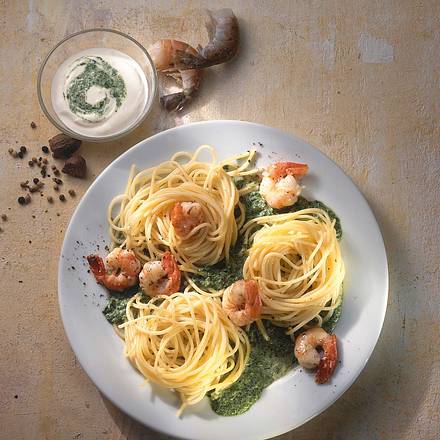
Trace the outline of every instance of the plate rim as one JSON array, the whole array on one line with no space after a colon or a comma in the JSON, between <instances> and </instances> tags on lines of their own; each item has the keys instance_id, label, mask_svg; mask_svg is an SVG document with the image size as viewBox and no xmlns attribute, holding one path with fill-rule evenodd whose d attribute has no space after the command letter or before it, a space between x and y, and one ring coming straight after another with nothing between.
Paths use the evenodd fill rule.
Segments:
<instances>
[{"instance_id":1,"label":"plate rim","mask_svg":"<svg viewBox=\"0 0 440 440\"><path fill-rule=\"evenodd\" d=\"M271 131L279 135L290 137L296 142L300 142L315 150L333 164L351 183L357 194L364 202L374 220L374 227L380 242L384 266L384 293L379 315L380 323L377 327L377 333L374 337L374 343L361 368L350 379L341 390L316 412L298 424L287 429L283 426L268 437L264 433L262 438L268 439L294 430L321 414L341 398L359 377L364 370L376 347L382 332L387 309L389 294L389 266L386 248L381 229L372 209L366 198L352 179L338 164L323 151L306 141L289 132L263 124L247 121L227 119L218 119L199 121L181 125L156 133L141 140L129 148L113 160L97 175L84 194L72 214L65 232L58 260L58 270L57 285L59 309L64 330L68 341L73 352L81 367L96 388L113 404L126 415L152 430L182 439L188 438L149 425L147 419L142 419L131 413L119 405L117 401L108 395L107 391L98 386L93 373L87 369L78 355L66 324L65 308L61 288L64 276L62 258L66 251L68 238L72 232L76 218L84 201L99 183L107 169L136 149L141 148L145 142L165 136L169 133L189 129L194 126L224 124L243 125Z\"/></svg>"}]
</instances>

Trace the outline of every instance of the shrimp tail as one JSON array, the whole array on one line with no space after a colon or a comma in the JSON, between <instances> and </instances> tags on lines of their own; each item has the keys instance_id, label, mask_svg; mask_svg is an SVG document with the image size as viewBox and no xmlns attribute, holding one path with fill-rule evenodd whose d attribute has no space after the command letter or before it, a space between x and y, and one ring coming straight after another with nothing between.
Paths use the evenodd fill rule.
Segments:
<instances>
[{"instance_id":1,"label":"shrimp tail","mask_svg":"<svg viewBox=\"0 0 440 440\"><path fill-rule=\"evenodd\" d=\"M100 256L96 255L90 255L86 257L89 264L91 270L97 280L101 279L105 276L106 270L105 265L103 260Z\"/></svg>"},{"instance_id":2,"label":"shrimp tail","mask_svg":"<svg viewBox=\"0 0 440 440\"><path fill-rule=\"evenodd\" d=\"M315 382L318 384L322 384L328 381L336 367L338 358L337 343L337 339L335 334L332 334L325 342L323 348L324 354L319 363L315 377Z\"/></svg>"},{"instance_id":3,"label":"shrimp tail","mask_svg":"<svg viewBox=\"0 0 440 440\"><path fill-rule=\"evenodd\" d=\"M262 302L257 282L253 280L246 280L246 310L252 320L258 319L261 314Z\"/></svg>"},{"instance_id":4,"label":"shrimp tail","mask_svg":"<svg viewBox=\"0 0 440 440\"><path fill-rule=\"evenodd\" d=\"M161 105L168 111L178 111L182 110L185 104L190 98L183 92L179 92L161 96L160 99Z\"/></svg>"},{"instance_id":5,"label":"shrimp tail","mask_svg":"<svg viewBox=\"0 0 440 440\"><path fill-rule=\"evenodd\" d=\"M273 179L277 180L287 175L291 175L296 178L300 178L308 172L309 168L307 164L291 162L276 162L271 168L270 174Z\"/></svg>"},{"instance_id":6,"label":"shrimp tail","mask_svg":"<svg viewBox=\"0 0 440 440\"><path fill-rule=\"evenodd\" d=\"M170 282L170 289L173 293L179 290L181 283L181 273L177 265L176 259L171 252L168 251L163 254L161 262L162 266L164 270L168 275Z\"/></svg>"}]
</instances>

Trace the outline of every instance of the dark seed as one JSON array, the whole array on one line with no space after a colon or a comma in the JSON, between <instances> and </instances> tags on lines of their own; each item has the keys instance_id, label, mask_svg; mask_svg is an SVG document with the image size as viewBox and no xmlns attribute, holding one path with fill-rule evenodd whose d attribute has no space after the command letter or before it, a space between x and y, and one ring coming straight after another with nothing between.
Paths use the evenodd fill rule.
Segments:
<instances>
[{"instance_id":1,"label":"dark seed","mask_svg":"<svg viewBox=\"0 0 440 440\"><path fill-rule=\"evenodd\" d=\"M33 180L34 184L38 184L39 180L36 176L34 179L33 177Z\"/></svg>"},{"instance_id":2,"label":"dark seed","mask_svg":"<svg viewBox=\"0 0 440 440\"><path fill-rule=\"evenodd\" d=\"M20 149L20 153L21 151L23 155L24 154L28 151L27 150L25 146L21 146Z\"/></svg>"},{"instance_id":3,"label":"dark seed","mask_svg":"<svg viewBox=\"0 0 440 440\"><path fill-rule=\"evenodd\" d=\"M49 148L46 146L42 146L42 151L46 154L50 153L49 152Z\"/></svg>"},{"instance_id":4,"label":"dark seed","mask_svg":"<svg viewBox=\"0 0 440 440\"><path fill-rule=\"evenodd\" d=\"M20 154L16 152L18 151L14 151L13 150L12 155L13 158L17 158L19 155Z\"/></svg>"},{"instance_id":5,"label":"dark seed","mask_svg":"<svg viewBox=\"0 0 440 440\"><path fill-rule=\"evenodd\" d=\"M35 164L37 162L37 158L36 157L32 157L31 159Z\"/></svg>"},{"instance_id":6,"label":"dark seed","mask_svg":"<svg viewBox=\"0 0 440 440\"><path fill-rule=\"evenodd\" d=\"M25 197L25 201L26 203L30 203L31 199L30 195L28 193Z\"/></svg>"},{"instance_id":7,"label":"dark seed","mask_svg":"<svg viewBox=\"0 0 440 440\"><path fill-rule=\"evenodd\" d=\"M54 175L57 176L61 175L60 174L60 171L57 169L54 170Z\"/></svg>"},{"instance_id":8,"label":"dark seed","mask_svg":"<svg viewBox=\"0 0 440 440\"><path fill-rule=\"evenodd\" d=\"M8 151L9 154L11 154L15 151L11 148L9 148Z\"/></svg>"},{"instance_id":9,"label":"dark seed","mask_svg":"<svg viewBox=\"0 0 440 440\"><path fill-rule=\"evenodd\" d=\"M51 168L52 170L56 170L57 169L56 165L52 165Z\"/></svg>"},{"instance_id":10,"label":"dark seed","mask_svg":"<svg viewBox=\"0 0 440 440\"><path fill-rule=\"evenodd\" d=\"M75 197L76 194L74 190L72 189L71 188L68 192L71 197Z\"/></svg>"},{"instance_id":11,"label":"dark seed","mask_svg":"<svg viewBox=\"0 0 440 440\"><path fill-rule=\"evenodd\" d=\"M52 196L48 196L47 199L47 200L49 203L53 203L53 201L54 201Z\"/></svg>"},{"instance_id":12,"label":"dark seed","mask_svg":"<svg viewBox=\"0 0 440 440\"><path fill-rule=\"evenodd\" d=\"M53 188L55 191L59 191L59 187L56 183L55 185L54 183Z\"/></svg>"},{"instance_id":13,"label":"dark seed","mask_svg":"<svg viewBox=\"0 0 440 440\"><path fill-rule=\"evenodd\" d=\"M32 167L34 166L34 162L33 161L29 161L28 164L31 168Z\"/></svg>"},{"instance_id":14,"label":"dark seed","mask_svg":"<svg viewBox=\"0 0 440 440\"><path fill-rule=\"evenodd\" d=\"M21 182L20 185L21 188L27 188L28 186L28 181L24 182Z\"/></svg>"},{"instance_id":15,"label":"dark seed","mask_svg":"<svg viewBox=\"0 0 440 440\"><path fill-rule=\"evenodd\" d=\"M22 151L19 151L17 154L17 156L21 159L22 159L24 155Z\"/></svg>"},{"instance_id":16,"label":"dark seed","mask_svg":"<svg viewBox=\"0 0 440 440\"><path fill-rule=\"evenodd\" d=\"M7 221L7 215L5 214L3 214L2 213L1 218L3 221Z\"/></svg>"},{"instance_id":17,"label":"dark seed","mask_svg":"<svg viewBox=\"0 0 440 440\"><path fill-rule=\"evenodd\" d=\"M62 194L60 194L59 197L60 201L64 202L65 200L66 202L66 199L64 195Z\"/></svg>"},{"instance_id":18,"label":"dark seed","mask_svg":"<svg viewBox=\"0 0 440 440\"><path fill-rule=\"evenodd\" d=\"M26 202L25 198L21 196L17 199L19 204L24 205Z\"/></svg>"},{"instance_id":19,"label":"dark seed","mask_svg":"<svg viewBox=\"0 0 440 440\"><path fill-rule=\"evenodd\" d=\"M43 161L44 164L48 164L48 162L47 158L44 158Z\"/></svg>"}]
</instances>

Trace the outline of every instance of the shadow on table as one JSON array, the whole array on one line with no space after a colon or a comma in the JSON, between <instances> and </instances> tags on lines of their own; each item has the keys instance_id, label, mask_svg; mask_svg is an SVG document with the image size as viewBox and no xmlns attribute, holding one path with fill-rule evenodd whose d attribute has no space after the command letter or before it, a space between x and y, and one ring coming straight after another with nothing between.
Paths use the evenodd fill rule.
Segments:
<instances>
[{"instance_id":1,"label":"shadow on table","mask_svg":"<svg viewBox=\"0 0 440 440\"><path fill-rule=\"evenodd\" d=\"M118 427L121 433L121 439L134 440L177 440L177 438L167 435L146 427L121 411L106 398L101 393L101 396L108 412Z\"/></svg>"}]
</instances>

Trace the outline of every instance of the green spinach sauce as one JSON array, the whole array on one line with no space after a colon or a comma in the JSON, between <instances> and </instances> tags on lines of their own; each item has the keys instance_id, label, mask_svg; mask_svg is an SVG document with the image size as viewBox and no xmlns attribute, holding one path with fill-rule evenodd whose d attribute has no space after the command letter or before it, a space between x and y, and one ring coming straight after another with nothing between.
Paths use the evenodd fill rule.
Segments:
<instances>
[{"instance_id":1,"label":"green spinach sauce","mask_svg":"<svg viewBox=\"0 0 440 440\"><path fill-rule=\"evenodd\" d=\"M94 115L98 120L108 111L111 101L114 100L116 105L116 111L121 105L126 95L126 86L124 80L117 70L99 56L94 57L83 57L79 63L75 65L74 70L81 66L84 70L72 79L68 84L64 96L68 103L70 110L76 115L87 120L91 120L89 115ZM92 104L87 101L87 93L92 86L96 86L104 90L105 96L99 102Z\"/></svg>"},{"instance_id":2,"label":"green spinach sauce","mask_svg":"<svg viewBox=\"0 0 440 440\"><path fill-rule=\"evenodd\" d=\"M228 263L224 260L212 266L206 266L200 270L200 274L195 276L192 278L196 285L207 290L211 289L218 290L224 289L236 281L243 278L243 267L246 256L247 247L246 247L241 239L239 239L234 247L230 252L230 257Z\"/></svg>"},{"instance_id":3,"label":"green spinach sauce","mask_svg":"<svg viewBox=\"0 0 440 440\"><path fill-rule=\"evenodd\" d=\"M138 293L144 294L140 289L139 284L122 292L111 292L106 306L103 311L104 316L105 316L109 323L116 325L122 324L125 320L126 313L126 307L129 299Z\"/></svg>"},{"instance_id":4,"label":"green spinach sauce","mask_svg":"<svg viewBox=\"0 0 440 440\"><path fill-rule=\"evenodd\" d=\"M312 208L319 208L325 211L333 221L335 219L335 225L336 235L339 241L342 237L342 229L340 220L333 210L323 203L317 200L313 200L311 201L301 196L298 197L298 201L293 205L282 209L275 209L270 207L258 191L253 191L241 197L241 199L245 206L246 212L246 221L263 216L264 216L294 212L305 209Z\"/></svg>"},{"instance_id":5,"label":"green spinach sauce","mask_svg":"<svg viewBox=\"0 0 440 440\"><path fill-rule=\"evenodd\" d=\"M241 414L247 411L260 397L264 389L273 382L287 373L296 363L296 361L293 350L293 343L291 337L285 334L285 329L274 326L269 321L264 321L265 328L270 338L269 341L264 340L255 324L251 325L248 335L251 343L251 351L249 359L245 369L240 378L230 387L222 392L219 397L215 399L211 396L210 401L213 411L222 416L233 416Z\"/></svg>"}]
</instances>

